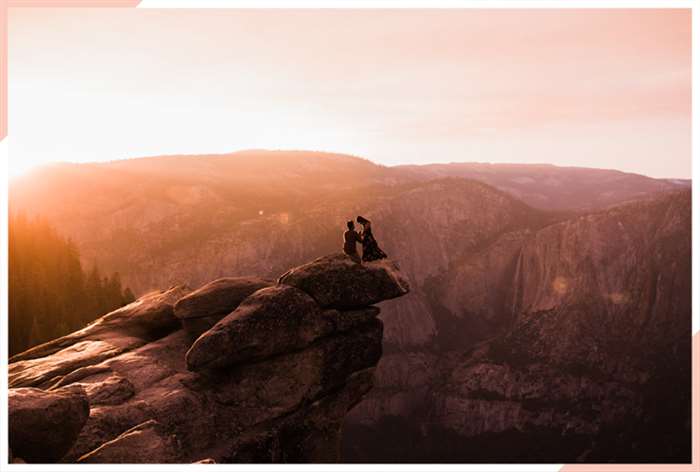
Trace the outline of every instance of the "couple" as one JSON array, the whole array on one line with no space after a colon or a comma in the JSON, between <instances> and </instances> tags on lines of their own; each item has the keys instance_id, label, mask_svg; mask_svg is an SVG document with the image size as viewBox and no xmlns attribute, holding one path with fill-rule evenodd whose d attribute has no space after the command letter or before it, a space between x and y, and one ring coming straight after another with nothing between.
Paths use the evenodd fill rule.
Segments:
<instances>
[{"instance_id":1,"label":"couple","mask_svg":"<svg viewBox=\"0 0 700 472\"><path fill-rule=\"evenodd\" d=\"M357 216L357 221L363 228L362 232L358 234L355 230L354 222L351 220L347 222L347 230L344 234L344 251L351 259L357 263L365 262L387 258L387 256L379 247L372 234L370 221L361 216ZM357 253L356 245L359 241L362 245L362 260Z\"/></svg>"}]
</instances>

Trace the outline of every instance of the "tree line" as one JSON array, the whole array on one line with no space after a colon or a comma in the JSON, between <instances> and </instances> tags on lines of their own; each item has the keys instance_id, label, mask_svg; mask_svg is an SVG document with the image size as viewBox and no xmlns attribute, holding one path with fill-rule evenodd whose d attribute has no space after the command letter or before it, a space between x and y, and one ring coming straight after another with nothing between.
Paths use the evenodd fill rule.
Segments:
<instances>
[{"instance_id":1,"label":"tree line","mask_svg":"<svg viewBox=\"0 0 700 472\"><path fill-rule=\"evenodd\" d=\"M45 220L21 215L10 215L8 229L9 263L9 352L10 356L37 345L82 328L98 317L133 301L135 297L129 288L123 288L119 274L115 272L108 277L102 275L96 264L88 271L83 270L77 246L70 240L63 237Z\"/></svg>"}]
</instances>

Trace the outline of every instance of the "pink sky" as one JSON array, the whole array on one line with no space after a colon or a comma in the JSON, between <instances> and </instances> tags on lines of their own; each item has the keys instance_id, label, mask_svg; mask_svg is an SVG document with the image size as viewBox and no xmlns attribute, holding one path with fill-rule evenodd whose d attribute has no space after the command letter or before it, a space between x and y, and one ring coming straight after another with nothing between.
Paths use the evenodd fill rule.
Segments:
<instances>
[{"instance_id":1,"label":"pink sky","mask_svg":"<svg viewBox=\"0 0 700 472\"><path fill-rule=\"evenodd\" d=\"M689 10L263 10L11 9L9 19L9 148L13 175L47 161L97 161L148 155L217 153L249 148L326 150L356 154L386 165L460 161L536 163L613 168L660 177L690 177L691 106L690 15Z\"/></svg>"}]
</instances>

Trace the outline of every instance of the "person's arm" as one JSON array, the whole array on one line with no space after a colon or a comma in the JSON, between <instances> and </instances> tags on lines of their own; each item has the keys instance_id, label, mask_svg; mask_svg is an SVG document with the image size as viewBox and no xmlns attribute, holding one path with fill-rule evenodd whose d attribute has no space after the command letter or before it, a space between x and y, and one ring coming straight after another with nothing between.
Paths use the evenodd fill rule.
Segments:
<instances>
[{"instance_id":1,"label":"person's arm","mask_svg":"<svg viewBox=\"0 0 700 472\"><path fill-rule=\"evenodd\" d=\"M355 234L356 234L357 241L361 243L363 242L363 235L359 233L356 230Z\"/></svg>"}]
</instances>

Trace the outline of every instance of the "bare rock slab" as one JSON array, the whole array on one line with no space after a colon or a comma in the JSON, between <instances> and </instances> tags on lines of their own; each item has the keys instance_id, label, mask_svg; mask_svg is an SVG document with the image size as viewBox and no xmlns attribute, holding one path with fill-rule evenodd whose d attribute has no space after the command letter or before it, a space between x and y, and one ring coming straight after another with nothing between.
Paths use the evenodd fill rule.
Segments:
<instances>
[{"instance_id":1,"label":"bare rock slab","mask_svg":"<svg viewBox=\"0 0 700 472\"><path fill-rule=\"evenodd\" d=\"M258 290L273 285L274 282L257 277L228 277L215 280L207 284L178 300L174 307L174 314L181 321L183 328L195 338L210 328L222 318L237 308L243 300Z\"/></svg>"},{"instance_id":2,"label":"bare rock slab","mask_svg":"<svg viewBox=\"0 0 700 472\"><path fill-rule=\"evenodd\" d=\"M179 447L176 437L169 433L156 420L149 420L127 431L115 439L104 444L93 451L81 457L77 462L82 463L169 463L178 462L179 457L178 453Z\"/></svg>"},{"instance_id":3,"label":"bare rock slab","mask_svg":"<svg viewBox=\"0 0 700 472\"><path fill-rule=\"evenodd\" d=\"M409 286L408 282L394 263L386 259L358 264L344 254L334 254L319 258L309 263L290 270L279 278L279 283L293 286L307 293L316 300L319 305L325 308L351 309L365 307L386 300L402 296L409 292Z\"/></svg>"}]
</instances>

